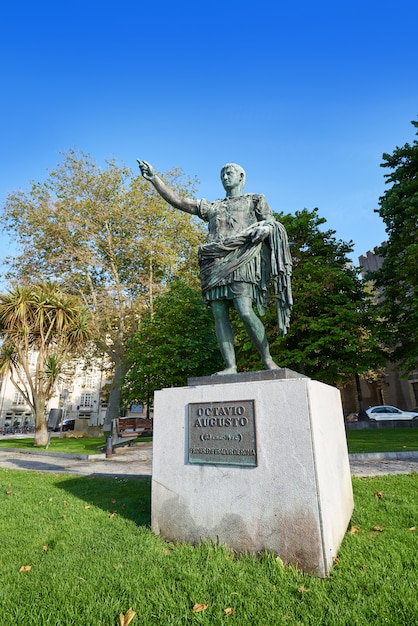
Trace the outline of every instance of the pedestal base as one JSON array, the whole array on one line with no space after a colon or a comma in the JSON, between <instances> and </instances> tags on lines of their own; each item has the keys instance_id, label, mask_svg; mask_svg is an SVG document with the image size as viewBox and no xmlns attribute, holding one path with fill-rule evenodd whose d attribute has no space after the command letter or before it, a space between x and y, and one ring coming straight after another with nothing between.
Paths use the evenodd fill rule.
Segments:
<instances>
[{"instance_id":1,"label":"pedestal base","mask_svg":"<svg viewBox=\"0 0 418 626\"><path fill-rule=\"evenodd\" d=\"M266 550L275 552L285 563L292 563L307 572L316 572L320 577L328 574L350 519L353 507L352 487L341 402L338 389L304 377L296 378L208 384L163 390L155 393L152 494L152 530L168 540L195 544L203 540L219 542L236 551L258 553ZM254 428L254 443L245 443L247 425ZM193 441L197 436L202 443L197 448Z\"/></svg>"}]
</instances>

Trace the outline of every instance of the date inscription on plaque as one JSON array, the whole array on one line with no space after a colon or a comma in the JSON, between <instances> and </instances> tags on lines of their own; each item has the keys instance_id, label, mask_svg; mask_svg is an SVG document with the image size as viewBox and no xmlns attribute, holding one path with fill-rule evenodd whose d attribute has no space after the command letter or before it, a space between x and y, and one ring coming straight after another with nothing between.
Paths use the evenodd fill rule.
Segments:
<instances>
[{"instance_id":1,"label":"date inscription on plaque","mask_svg":"<svg viewBox=\"0 0 418 626\"><path fill-rule=\"evenodd\" d=\"M257 457L254 400L244 400L240 401L215 402L207 403L189 403L188 408L188 462L194 464L220 464L251 467L257 466Z\"/></svg>"}]
</instances>

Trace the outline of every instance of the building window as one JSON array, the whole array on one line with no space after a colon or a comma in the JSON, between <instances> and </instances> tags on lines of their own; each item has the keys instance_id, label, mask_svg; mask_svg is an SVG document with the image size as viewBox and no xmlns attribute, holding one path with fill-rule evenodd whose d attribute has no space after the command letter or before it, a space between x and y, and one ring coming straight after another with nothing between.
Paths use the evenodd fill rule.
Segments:
<instances>
[{"instance_id":1,"label":"building window","mask_svg":"<svg viewBox=\"0 0 418 626\"><path fill-rule=\"evenodd\" d=\"M89 374L84 374L82 381L83 388L84 387L86 388L90 388L94 387L94 375L91 373L87 373Z\"/></svg>"},{"instance_id":2,"label":"building window","mask_svg":"<svg viewBox=\"0 0 418 626\"><path fill-rule=\"evenodd\" d=\"M16 391L14 395L13 404L16 405L25 405L26 403L26 402L23 396L20 392Z\"/></svg>"},{"instance_id":3,"label":"building window","mask_svg":"<svg viewBox=\"0 0 418 626\"><path fill-rule=\"evenodd\" d=\"M81 395L80 404L80 408L93 407L93 394L91 393L84 393Z\"/></svg>"}]
</instances>

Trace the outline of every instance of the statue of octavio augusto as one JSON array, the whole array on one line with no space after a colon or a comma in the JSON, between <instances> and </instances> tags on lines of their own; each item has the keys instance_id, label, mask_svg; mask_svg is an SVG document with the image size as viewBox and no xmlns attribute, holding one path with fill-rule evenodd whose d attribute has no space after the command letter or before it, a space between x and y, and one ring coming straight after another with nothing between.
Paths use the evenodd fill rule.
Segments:
<instances>
[{"instance_id":1,"label":"statue of octavio augusto","mask_svg":"<svg viewBox=\"0 0 418 626\"><path fill-rule=\"evenodd\" d=\"M209 224L206 242L200 246L198 253L203 300L212 308L218 342L226 367L218 375L235 374L237 370L234 343L234 334L229 315L230 306L234 307L262 361L265 368L271 370L280 369L271 356L264 326L252 307L254 303L259 315L263 315L267 308L270 296L270 283L273 283L276 302L278 327L282 336L287 333L292 305L291 280L292 262L285 229L282 224L276 221L263 195L255 194L243 194L245 171L237 164L226 164L221 171L221 179L227 197L212 202L182 197L166 186L148 162L137 159L142 175L152 184L163 199L175 208L197 216Z\"/></svg>"}]
</instances>

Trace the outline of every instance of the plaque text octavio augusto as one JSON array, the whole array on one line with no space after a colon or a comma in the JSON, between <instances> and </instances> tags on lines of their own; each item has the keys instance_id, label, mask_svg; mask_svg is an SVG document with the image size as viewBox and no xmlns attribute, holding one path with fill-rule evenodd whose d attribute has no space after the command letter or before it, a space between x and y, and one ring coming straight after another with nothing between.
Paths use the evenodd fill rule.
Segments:
<instances>
[{"instance_id":1,"label":"plaque text octavio augusto","mask_svg":"<svg viewBox=\"0 0 418 626\"><path fill-rule=\"evenodd\" d=\"M189 403L188 408L188 462L194 464L221 464L251 467L257 466L257 457L254 400L201 403Z\"/></svg>"}]
</instances>

